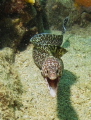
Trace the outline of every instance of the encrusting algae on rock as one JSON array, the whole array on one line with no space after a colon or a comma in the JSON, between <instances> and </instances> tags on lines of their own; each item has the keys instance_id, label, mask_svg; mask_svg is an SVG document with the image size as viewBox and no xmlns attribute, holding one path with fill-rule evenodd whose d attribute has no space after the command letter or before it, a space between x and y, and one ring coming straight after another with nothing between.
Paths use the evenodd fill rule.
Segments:
<instances>
[{"instance_id":1,"label":"encrusting algae on rock","mask_svg":"<svg viewBox=\"0 0 91 120\"><path fill-rule=\"evenodd\" d=\"M57 91L57 87L60 79L62 75L64 66L63 65L62 59L60 58L63 54L67 52L64 48L60 47L62 43L63 39L63 35L56 35L48 33L44 33L36 35L30 39L30 42L33 43L34 46L33 51L33 56L35 64L41 69L41 72L45 80L47 81L48 87L50 91L51 96L54 97L56 96Z\"/></svg>"},{"instance_id":2,"label":"encrusting algae on rock","mask_svg":"<svg viewBox=\"0 0 91 120\"><path fill-rule=\"evenodd\" d=\"M91 0L75 0L76 3L81 6L87 7L91 7Z\"/></svg>"},{"instance_id":3,"label":"encrusting algae on rock","mask_svg":"<svg viewBox=\"0 0 91 120\"><path fill-rule=\"evenodd\" d=\"M84 13L84 11L88 13L90 13L91 11L91 0L75 0L75 4L74 4L78 10L82 9L80 10L83 11Z\"/></svg>"}]
</instances>

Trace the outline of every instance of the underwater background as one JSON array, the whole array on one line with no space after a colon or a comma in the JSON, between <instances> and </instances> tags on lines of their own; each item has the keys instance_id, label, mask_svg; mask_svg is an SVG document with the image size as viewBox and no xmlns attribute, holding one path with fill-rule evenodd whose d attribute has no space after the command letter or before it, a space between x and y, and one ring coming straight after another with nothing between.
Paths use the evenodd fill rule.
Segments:
<instances>
[{"instance_id":1,"label":"underwater background","mask_svg":"<svg viewBox=\"0 0 91 120\"><path fill-rule=\"evenodd\" d=\"M1 0L0 3L0 120L91 120L91 0ZM63 34L63 40L62 47L68 51L61 58L64 64L64 69L63 74L58 86L58 92L56 97L51 97L48 89L40 70L36 65L32 56L33 54L32 52L34 47L30 40L35 34L40 34L43 33L49 33L57 35ZM65 18L68 18L68 21L66 25L64 23ZM65 33L63 33L63 29L65 26Z\"/></svg>"}]
</instances>

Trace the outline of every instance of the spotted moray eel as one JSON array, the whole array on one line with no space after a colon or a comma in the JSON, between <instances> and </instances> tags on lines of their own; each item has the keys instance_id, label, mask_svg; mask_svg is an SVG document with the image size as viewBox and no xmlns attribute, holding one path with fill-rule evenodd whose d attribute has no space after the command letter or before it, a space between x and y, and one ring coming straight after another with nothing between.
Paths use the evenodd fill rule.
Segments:
<instances>
[{"instance_id":1,"label":"spotted moray eel","mask_svg":"<svg viewBox=\"0 0 91 120\"><path fill-rule=\"evenodd\" d=\"M67 52L64 48L60 47L63 41L63 35L56 35L48 33L41 33L43 34L38 34L31 38L30 41L34 46L33 51L33 58L35 63L39 68L40 69L43 76L47 83L50 93L52 97L55 97L57 93L58 84L63 72L64 67L63 62L61 58L62 55Z\"/></svg>"}]
</instances>

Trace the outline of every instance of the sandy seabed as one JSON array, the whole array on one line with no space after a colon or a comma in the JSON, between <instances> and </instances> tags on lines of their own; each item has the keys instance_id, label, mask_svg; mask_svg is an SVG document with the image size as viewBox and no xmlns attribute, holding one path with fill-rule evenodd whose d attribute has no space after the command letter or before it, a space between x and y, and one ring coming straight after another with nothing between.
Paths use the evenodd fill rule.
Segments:
<instances>
[{"instance_id":1,"label":"sandy seabed","mask_svg":"<svg viewBox=\"0 0 91 120\"><path fill-rule=\"evenodd\" d=\"M91 120L91 25L85 28L80 28L80 27L76 25L74 26L73 26L71 31L67 31L64 35L64 41L62 46L68 50L68 52L64 55L63 55L62 59L64 63L64 72L59 84L57 97L53 98L51 97L49 91L45 82L41 74L41 72L38 68L34 63L34 61L32 57L32 53L33 45L31 44L28 46L26 50L19 53L17 53L15 60L15 65L18 71L20 78L23 90L22 97L22 107L18 110L15 111L15 114L16 120ZM53 31L53 33L57 34L61 34L60 33L59 31Z\"/></svg>"}]
</instances>

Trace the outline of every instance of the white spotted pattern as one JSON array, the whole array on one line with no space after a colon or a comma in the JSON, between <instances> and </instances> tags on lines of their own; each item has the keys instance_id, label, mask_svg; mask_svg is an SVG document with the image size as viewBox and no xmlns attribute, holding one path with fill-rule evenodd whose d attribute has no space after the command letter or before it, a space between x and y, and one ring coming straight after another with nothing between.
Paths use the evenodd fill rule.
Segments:
<instances>
[{"instance_id":1,"label":"white spotted pattern","mask_svg":"<svg viewBox=\"0 0 91 120\"><path fill-rule=\"evenodd\" d=\"M48 77L49 79L53 79L54 78L55 79L60 76L62 75L63 68L63 64L62 60L58 60L58 59L52 56L51 56L47 58L46 58L42 66L42 73L44 77Z\"/></svg>"}]
</instances>

